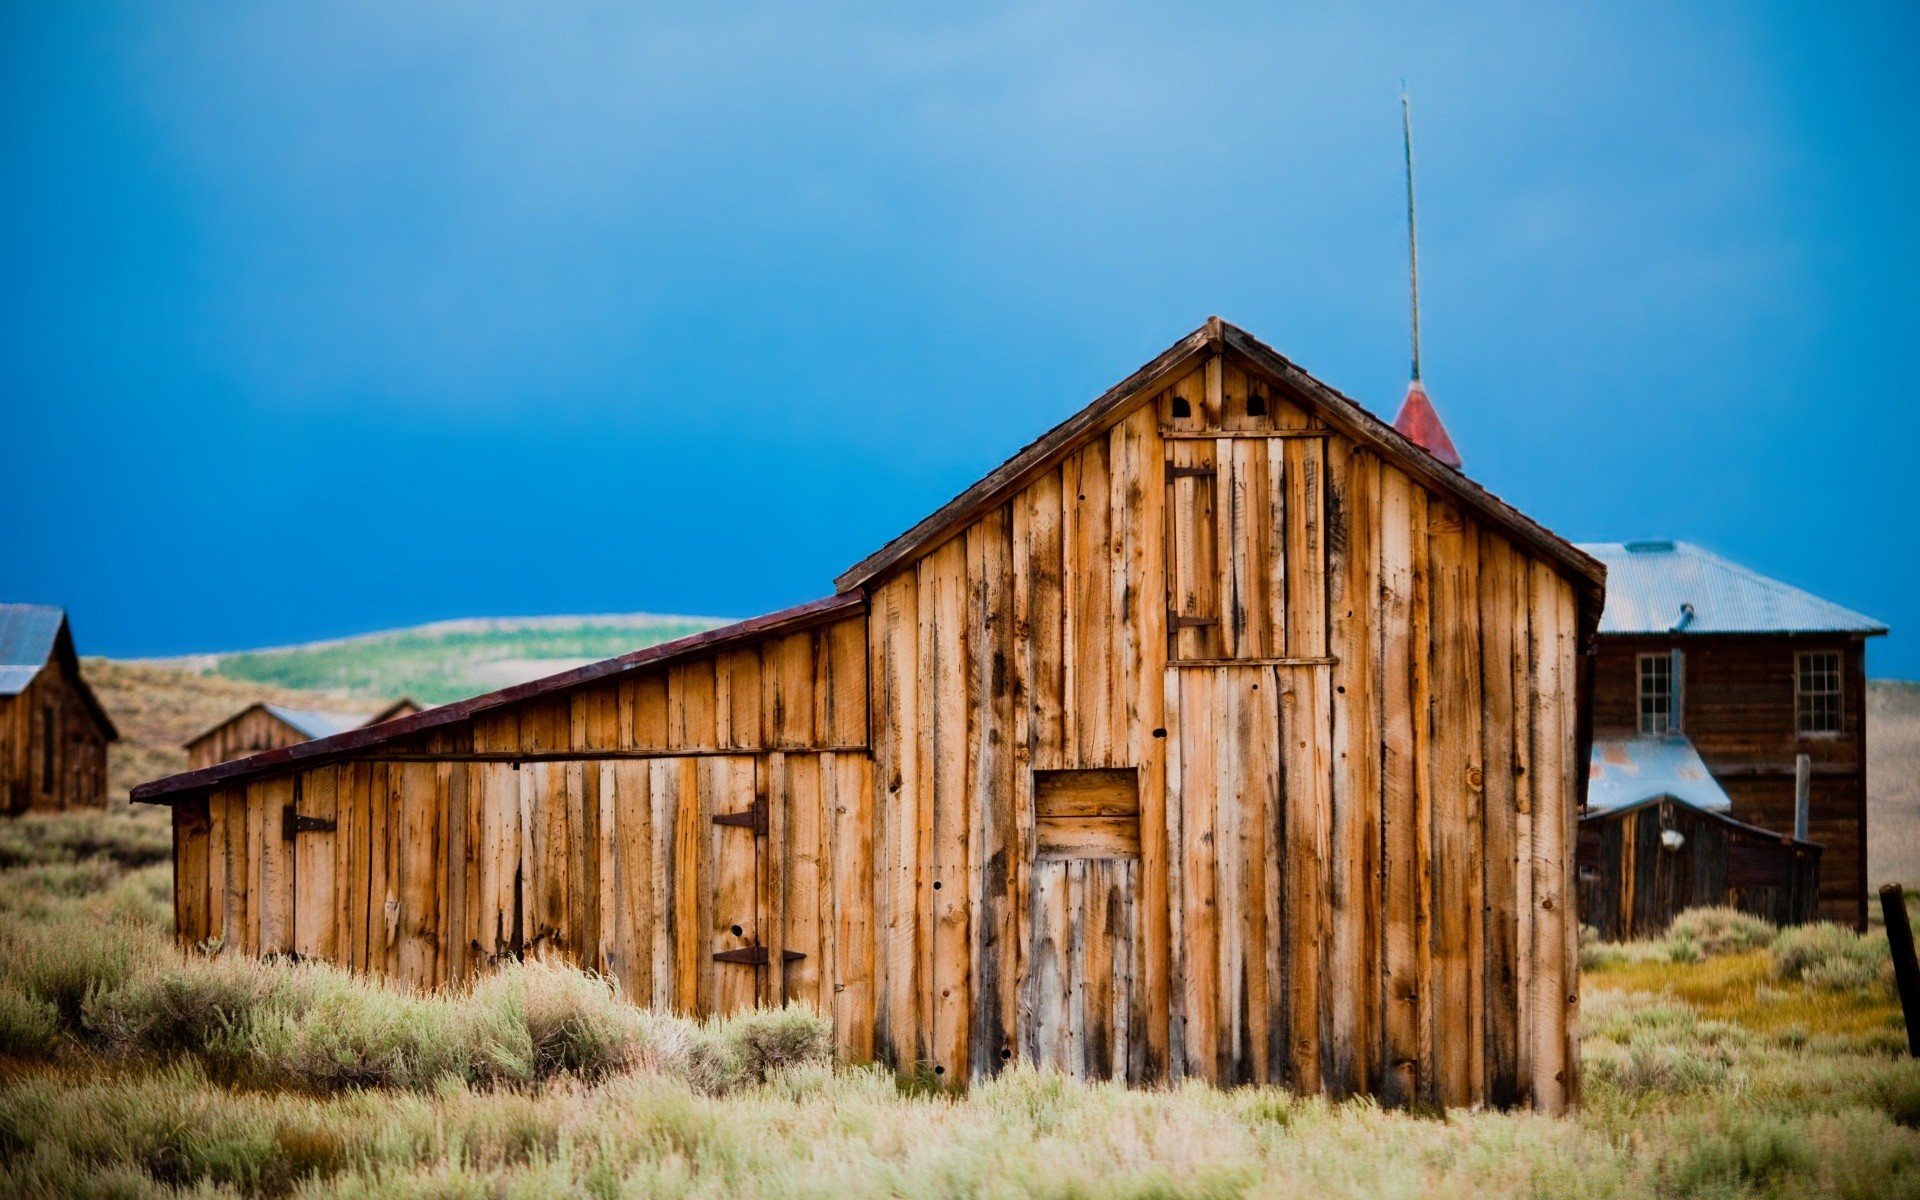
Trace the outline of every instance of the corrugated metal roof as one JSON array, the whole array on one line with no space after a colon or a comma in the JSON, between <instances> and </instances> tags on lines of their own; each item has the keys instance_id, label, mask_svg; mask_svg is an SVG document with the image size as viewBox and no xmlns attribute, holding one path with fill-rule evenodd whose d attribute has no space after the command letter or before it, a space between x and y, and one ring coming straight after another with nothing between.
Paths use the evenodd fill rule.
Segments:
<instances>
[{"instance_id":1,"label":"corrugated metal roof","mask_svg":"<svg viewBox=\"0 0 1920 1200\"><path fill-rule=\"evenodd\" d=\"M1715 780L1688 739L1683 736L1631 738L1595 738L1591 752L1588 797L1588 811L1603 811L1624 807L1664 795L1671 796L1708 811L1730 812L1731 800Z\"/></svg>"},{"instance_id":2,"label":"corrugated metal roof","mask_svg":"<svg viewBox=\"0 0 1920 1200\"><path fill-rule=\"evenodd\" d=\"M264 709L308 738L320 738L360 728L369 721L366 714L346 714L293 709L271 704L262 704Z\"/></svg>"},{"instance_id":3,"label":"corrugated metal roof","mask_svg":"<svg viewBox=\"0 0 1920 1200\"><path fill-rule=\"evenodd\" d=\"M15 695L24 690L52 655L64 617L64 611L58 607L26 604L0 604L0 695Z\"/></svg>"},{"instance_id":4,"label":"corrugated metal roof","mask_svg":"<svg viewBox=\"0 0 1920 1200\"><path fill-rule=\"evenodd\" d=\"M1680 541L1637 541L1621 543L1583 543L1579 548L1605 563L1608 570L1607 596L1598 632L1630 634L1682 632L1692 634L1849 632L1874 635L1888 632L1884 624L1720 557L1696 545Z\"/></svg>"}]
</instances>

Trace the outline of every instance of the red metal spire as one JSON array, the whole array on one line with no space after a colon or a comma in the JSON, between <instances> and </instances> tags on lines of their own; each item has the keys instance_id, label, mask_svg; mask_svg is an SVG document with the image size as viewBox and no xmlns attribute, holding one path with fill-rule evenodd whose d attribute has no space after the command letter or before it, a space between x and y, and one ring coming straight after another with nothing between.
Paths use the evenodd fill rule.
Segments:
<instances>
[{"instance_id":1,"label":"red metal spire","mask_svg":"<svg viewBox=\"0 0 1920 1200\"><path fill-rule=\"evenodd\" d=\"M1457 470L1462 467L1462 460L1432 404L1420 380L1416 377L1410 383L1404 403L1394 423L1395 429L1428 452L1444 464Z\"/></svg>"}]
</instances>

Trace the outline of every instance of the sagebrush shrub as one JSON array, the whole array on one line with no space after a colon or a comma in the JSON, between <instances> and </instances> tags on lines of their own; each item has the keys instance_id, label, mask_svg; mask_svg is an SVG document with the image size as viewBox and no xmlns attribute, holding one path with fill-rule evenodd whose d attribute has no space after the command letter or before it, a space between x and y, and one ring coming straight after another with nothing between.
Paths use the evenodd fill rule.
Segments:
<instances>
[{"instance_id":1,"label":"sagebrush shrub","mask_svg":"<svg viewBox=\"0 0 1920 1200\"><path fill-rule=\"evenodd\" d=\"M1773 942L1778 932L1774 925L1762 918L1725 906L1690 908L1676 916L1667 933L1670 939L1687 941L1695 945L1703 956L1741 953L1764 948Z\"/></svg>"},{"instance_id":2,"label":"sagebrush shrub","mask_svg":"<svg viewBox=\"0 0 1920 1200\"><path fill-rule=\"evenodd\" d=\"M1836 925L1824 922L1785 929L1770 946L1774 978L1838 990L1856 989L1873 985L1890 971L1889 953L1884 938L1872 934L1860 935Z\"/></svg>"}]
</instances>

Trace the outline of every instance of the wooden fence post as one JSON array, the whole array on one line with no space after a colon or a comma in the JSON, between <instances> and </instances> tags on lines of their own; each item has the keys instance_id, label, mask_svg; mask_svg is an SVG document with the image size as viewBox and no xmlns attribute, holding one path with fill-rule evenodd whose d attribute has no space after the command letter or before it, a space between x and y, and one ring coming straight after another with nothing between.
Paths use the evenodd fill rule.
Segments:
<instances>
[{"instance_id":1,"label":"wooden fence post","mask_svg":"<svg viewBox=\"0 0 1920 1200\"><path fill-rule=\"evenodd\" d=\"M1897 882L1880 887L1880 896L1895 976L1904 1014L1911 1056L1920 1058L1920 959L1916 959L1916 952L1906 907L1903 888Z\"/></svg>"}]
</instances>

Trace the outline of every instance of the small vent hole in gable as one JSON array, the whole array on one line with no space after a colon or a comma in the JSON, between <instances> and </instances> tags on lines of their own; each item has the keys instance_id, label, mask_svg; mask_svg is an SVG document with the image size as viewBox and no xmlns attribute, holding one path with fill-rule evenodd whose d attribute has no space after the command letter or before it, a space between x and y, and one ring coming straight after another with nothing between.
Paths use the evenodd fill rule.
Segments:
<instances>
[{"instance_id":1,"label":"small vent hole in gable","mask_svg":"<svg viewBox=\"0 0 1920 1200\"><path fill-rule=\"evenodd\" d=\"M1171 403L1171 410L1173 418L1177 419L1188 418L1192 415L1190 403L1186 398L1179 396L1174 396Z\"/></svg>"},{"instance_id":2,"label":"small vent hole in gable","mask_svg":"<svg viewBox=\"0 0 1920 1200\"><path fill-rule=\"evenodd\" d=\"M1263 395L1249 393L1246 402L1246 412L1249 417L1267 416L1267 401Z\"/></svg>"}]
</instances>

